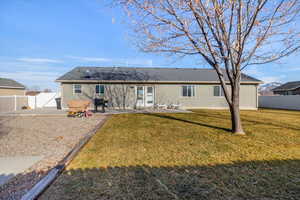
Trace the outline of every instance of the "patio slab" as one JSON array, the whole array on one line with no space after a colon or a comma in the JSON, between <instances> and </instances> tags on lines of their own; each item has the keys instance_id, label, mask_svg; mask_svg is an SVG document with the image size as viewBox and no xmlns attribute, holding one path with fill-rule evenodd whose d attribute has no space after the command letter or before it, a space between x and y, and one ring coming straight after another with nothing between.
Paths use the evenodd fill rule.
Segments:
<instances>
[{"instance_id":1,"label":"patio slab","mask_svg":"<svg viewBox=\"0 0 300 200\"><path fill-rule=\"evenodd\" d=\"M66 116L67 112L66 110L58 110L55 108L50 107L48 108L42 108L27 110L20 110L11 112L1 113L0 112L0 116Z\"/></svg>"},{"instance_id":2,"label":"patio slab","mask_svg":"<svg viewBox=\"0 0 300 200\"><path fill-rule=\"evenodd\" d=\"M42 156L19 156L17 157L0 157L0 164L1 162L0 169L0 185L4 184L5 183L11 178L20 173L21 173L43 158Z\"/></svg>"},{"instance_id":3,"label":"patio slab","mask_svg":"<svg viewBox=\"0 0 300 200\"><path fill-rule=\"evenodd\" d=\"M137 113L189 113L193 112L188 110L174 109L129 109L125 110L119 109L106 109L105 113L97 112L94 114L102 114L106 115L115 114L120 114Z\"/></svg>"}]
</instances>

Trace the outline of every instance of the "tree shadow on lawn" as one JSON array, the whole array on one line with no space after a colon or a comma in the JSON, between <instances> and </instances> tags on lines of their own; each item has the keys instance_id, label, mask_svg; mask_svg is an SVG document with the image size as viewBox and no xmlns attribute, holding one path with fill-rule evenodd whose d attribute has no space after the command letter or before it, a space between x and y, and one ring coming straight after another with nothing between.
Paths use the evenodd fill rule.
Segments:
<instances>
[{"instance_id":1,"label":"tree shadow on lawn","mask_svg":"<svg viewBox=\"0 0 300 200\"><path fill-rule=\"evenodd\" d=\"M255 116L251 116L253 118L249 120L250 116L245 116L241 115L242 123L258 124L261 125L271 126L279 128L289 129L297 131L300 131L300 127L296 126L291 124L283 123L280 121L273 119L272 120L258 116L261 113L257 112L258 117L256 119L259 119L255 121ZM209 113L204 113L194 112L196 115L207 118L209 117L211 118L215 118L221 120L226 120L226 119L230 120L230 116L225 114L218 114L220 115Z\"/></svg>"},{"instance_id":2,"label":"tree shadow on lawn","mask_svg":"<svg viewBox=\"0 0 300 200\"><path fill-rule=\"evenodd\" d=\"M145 113L144 115L152 116L161 118L166 119L174 120L183 122L195 125L198 125L210 128L217 129L229 132L231 131L231 129L223 127L216 126L205 123L197 122L188 120L181 118L176 117L165 114L153 113Z\"/></svg>"},{"instance_id":3,"label":"tree shadow on lawn","mask_svg":"<svg viewBox=\"0 0 300 200\"><path fill-rule=\"evenodd\" d=\"M296 116L300 117L300 112L299 110L295 110L279 109L274 109L262 108L264 109L260 109L257 111L262 111L264 113L276 114L283 115Z\"/></svg>"},{"instance_id":4,"label":"tree shadow on lawn","mask_svg":"<svg viewBox=\"0 0 300 200\"><path fill-rule=\"evenodd\" d=\"M67 170L41 195L39 199L53 199L57 200L72 199L118 199L127 200L142 199L165 200L180 199L180 200L205 199L300 199L300 160L274 160L270 161L261 161L239 162L231 164L223 164L207 166L183 166L153 167L145 165L140 166L76 169Z\"/></svg>"}]
</instances>

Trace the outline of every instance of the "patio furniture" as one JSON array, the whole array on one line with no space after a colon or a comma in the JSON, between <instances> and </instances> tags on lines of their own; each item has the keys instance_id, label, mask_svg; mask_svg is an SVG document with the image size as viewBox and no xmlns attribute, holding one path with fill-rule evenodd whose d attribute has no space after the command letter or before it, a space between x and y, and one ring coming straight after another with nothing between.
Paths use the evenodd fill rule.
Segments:
<instances>
[{"instance_id":1,"label":"patio furniture","mask_svg":"<svg viewBox=\"0 0 300 200\"><path fill-rule=\"evenodd\" d=\"M168 106L165 104L157 104L154 106L158 109L167 109Z\"/></svg>"},{"instance_id":2,"label":"patio furniture","mask_svg":"<svg viewBox=\"0 0 300 200\"><path fill-rule=\"evenodd\" d=\"M178 109L182 106L180 104L171 104L171 109Z\"/></svg>"},{"instance_id":3,"label":"patio furniture","mask_svg":"<svg viewBox=\"0 0 300 200\"><path fill-rule=\"evenodd\" d=\"M86 117L90 115L90 113L88 113L88 108L90 104L90 101L82 100L72 100L67 103L67 104L69 108L68 113L68 117L81 117L85 116Z\"/></svg>"}]
</instances>

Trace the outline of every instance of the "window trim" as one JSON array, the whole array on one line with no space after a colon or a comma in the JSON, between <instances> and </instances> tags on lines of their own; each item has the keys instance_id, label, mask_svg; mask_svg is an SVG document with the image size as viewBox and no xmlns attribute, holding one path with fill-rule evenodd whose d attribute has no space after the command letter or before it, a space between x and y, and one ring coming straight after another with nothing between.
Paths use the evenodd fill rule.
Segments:
<instances>
[{"instance_id":1,"label":"window trim","mask_svg":"<svg viewBox=\"0 0 300 200\"><path fill-rule=\"evenodd\" d=\"M194 85L182 85L181 88L181 97L186 98L194 98L196 95L196 86ZM184 87L191 87L192 88L191 91L191 96L184 96L183 93Z\"/></svg>"},{"instance_id":2,"label":"window trim","mask_svg":"<svg viewBox=\"0 0 300 200\"><path fill-rule=\"evenodd\" d=\"M82 84L73 84L73 94L82 94ZM80 87L80 92L75 92L76 90L75 89L76 85L79 85Z\"/></svg>"},{"instance_id":3,"label":"window trim","mask_svg":"<svg viewBox=\"0 0 300 200\"><path fill-rule=\"evenodd\" d=\"M95 87L95 94L100 95L104 95L105 93L105 85L101 84L96 84ZM103 93L100 92L101 90L100 91L100 86L103 86ZM99 92L98 94L97 92L97 88L96 90L97 86L99 86Z\"/></svg>"}]
</instances>

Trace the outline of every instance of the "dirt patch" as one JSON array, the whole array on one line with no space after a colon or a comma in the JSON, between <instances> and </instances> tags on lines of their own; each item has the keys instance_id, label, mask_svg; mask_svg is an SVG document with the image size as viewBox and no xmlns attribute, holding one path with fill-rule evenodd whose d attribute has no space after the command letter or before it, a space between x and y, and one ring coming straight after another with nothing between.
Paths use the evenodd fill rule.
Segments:
<instances>
[{"instance_id":1,"label":"dirt patch","mask_svg":"<svg viewBox=\"0 0 300 200\"><path fill-rule=\"evenodd\" d=\"M94 116L89 118L78 118L56 117L1 117L0 122L1 126L0 131L0 157L15 156L44 156L43 160L37 163L23 173L13 178L6 184L0 187L0 199L19 199L42 177L61 160L66 156L69 151L73 148L75 144L89 132L94 129L99 122L105 117L101 116Z\"/></svg>"}]
</instances>

